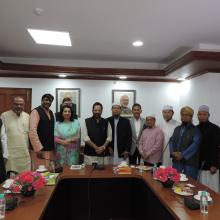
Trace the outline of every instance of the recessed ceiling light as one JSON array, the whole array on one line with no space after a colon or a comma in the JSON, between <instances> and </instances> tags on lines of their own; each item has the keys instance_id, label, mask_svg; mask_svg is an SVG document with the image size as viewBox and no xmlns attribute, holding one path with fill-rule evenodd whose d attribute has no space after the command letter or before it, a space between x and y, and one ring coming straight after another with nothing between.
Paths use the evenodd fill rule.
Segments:
<instances>
[{"instance_id":1,"label":"recessed ceiling light","mask_svg":"<svg viewBox=\"0 0 220 220\"><path fill-rule=\"evenodd\" d=\"M182 75L182 78L186 78L189 74L186 73Z\"/></svg>"},{"instance_id":2,"label":"recessed ceiling light","mask_svg":"<svg viewBox=\"0 0 220 220\"><path fill-rule=\"evenodd\" d=\"M119 76L119 79L127 79L127 76Z\"/></svg>"},{"instance_id":3,"label":"recessed ceiling light","mask_svg":"<svg viewBox=\"0 0 220 220\"><path fill-rule=\"evenodd\" d=\"M64 78L68 75L63 74L59 74L58 76L62 78Z\"/></svg>"},{"instance_id":4,"label":"recessed ceiling light","mask_svg":"<svg viewBox=\"0 0 220 220\"><path fill-rule=\"evenodd\" d=\"M53 31L43 30L31 29L27 29L29 33L37 44L55 45L62 46L72 46L71 43L70 36L68 32L63 32Z\"/></svg>"},{"instance_id":5,"label":"recessed ceiling light","mask_svg":"<svg viewBox=\"0 0 220 220\"><path fill-rule=\"evenodd\" d=\"M176 80L180 81L184 81L187 80L183 77L181 77Z\"/></svg>"},{"instance_id":6,"label":"recessed ceiling light","mask_svg":"<svg viewBox=\"0 0 220 220\"><path fill-rule=\"evenodd\" d=\"M34 14L38 16L42 15L42 14L44 11L44 9L42 8L35 8L34 10Z\"/></svg>"},{"instance_id":7,"label":"recessed ceiling light","mask_svg":"<svg viewBox=\"0 0 220 220\"><path fill-rule=\"evenodd\" d=\"M143 42L141 41L134 41L132 44L133 46L138 47L143 46Z\"/></svg>"}]
</instances>

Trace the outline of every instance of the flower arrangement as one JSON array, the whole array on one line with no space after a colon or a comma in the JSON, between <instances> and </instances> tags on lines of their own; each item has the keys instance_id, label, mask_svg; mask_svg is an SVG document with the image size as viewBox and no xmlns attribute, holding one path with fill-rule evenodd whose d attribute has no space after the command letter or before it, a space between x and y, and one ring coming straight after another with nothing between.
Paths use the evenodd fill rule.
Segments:
<instances>
[{"instance_id":1,"label":"flower arrangement","mask_svg":"<svg viewBox=\"0 0 220 220\"><path fill-rule=\"evenodd\" d=\"M172 181L173 183L181 181L180 180L180 175L176 169L171 167L166 167L164 168L159 168L155 171L154 176L154 178L164 183L164 182L168 181Z\"/></svg>"},{"instance_id":2,"label":"flower arrangement","mask_svg":"<svg viewBox=\"0 0 220 220\"><path fill-rule=\"evenodd\" d=\"M10 187L10 189L13 193L17 193L20 192L25 195L34 194L34 192L45 186L46 182L45 178L40 174L36 172L29 171L25 171L15 177L13 182Z\"/></svg>"}]
</instances>

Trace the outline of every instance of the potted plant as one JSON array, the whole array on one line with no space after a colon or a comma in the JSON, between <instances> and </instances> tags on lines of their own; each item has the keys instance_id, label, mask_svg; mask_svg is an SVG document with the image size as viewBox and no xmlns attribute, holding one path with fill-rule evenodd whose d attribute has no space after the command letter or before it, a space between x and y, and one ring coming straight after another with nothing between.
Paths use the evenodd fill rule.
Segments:
<instances>
[{"instance_id":1,"label":"potted plant","mask_svg":"<svg viewBox=\"0 0 220 220\"><path fill-rule=\"evenodd\" d=\"M22 192L20 193L25 196L30 196L34 195L35 191L36 191L45 186L46 182L45 178L40 174L36 172L29 171L25 171L15 177L13 182L10 187L10 190L14 193Z\"/></svg>"},{"instance_id":2,"label":"potted plant","mask_svg":"<svg viewBox=\"0 0 220 220\"><path fill-rule=\"evenodd\" d=\"M180 175L176 169L171 167L166 167L164 168L158 168L154 173L154 178L160 181L161 181L165 188L166 187L171 187L175 182L179 182L180 178Z\"/></svg>"}]
</instances>

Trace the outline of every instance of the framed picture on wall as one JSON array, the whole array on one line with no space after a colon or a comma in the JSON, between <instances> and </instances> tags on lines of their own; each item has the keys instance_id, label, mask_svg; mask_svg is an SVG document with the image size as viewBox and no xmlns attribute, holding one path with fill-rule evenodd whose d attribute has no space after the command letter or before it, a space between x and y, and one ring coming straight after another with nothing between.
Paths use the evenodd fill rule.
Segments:
<instances>
[{"instance_id":1,"label":"framed picture on wall","mask_svg":"<svg viewBox=\"0 0 220 220\"><path fill-rule=\"evenodd\" d=\"M121 112L121 116L126 117L132 117L132 106L136 101L136 90L112 90L112 103L117 102L115 103L120 103L122 111Z\"/></svg>"},{"instance_id":2,"label":"framed picture on wall","mask_svg":"<svg viewBox=\"0 0 220 220\"><path fill-rule=\"evenodd\" d=\"M78 88L56 88L56 111L58 112L60 111L60 107L62 103L63 99L67 97L71 99L73 103L73 107L76 109L76 113L80 118L80 89Z\"/></svg>"}]
</instances>

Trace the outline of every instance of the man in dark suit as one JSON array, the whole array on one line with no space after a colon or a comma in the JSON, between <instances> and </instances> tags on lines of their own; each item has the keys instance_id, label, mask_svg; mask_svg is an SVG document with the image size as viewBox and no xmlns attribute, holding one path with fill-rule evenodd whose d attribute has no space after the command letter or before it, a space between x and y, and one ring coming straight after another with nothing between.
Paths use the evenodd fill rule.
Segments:
<instances>
[{"instance_id":1,"label":"man in dark suit","mask_svg":"<svg viewBox=\"0 0 220 220\"><path fill-rule=\"evenodd\" d=\"M118 164L123 160L128 160L129 154L131 148L131 144L132 136L130 123L128 119L120 116L121 112L121 108L120 104L116 103L113 103L112 108L112 116L108 118L108 122L109 121L112 128L112 141L108 144L108 149L113 158L113 164L117 165Z\"/></svg>"},{"instance_id":2,"label":"man in dark suit","mask_svg":"<svg viewBox=\"0 0 220 220\"><path fill-rule=\"evenodd\" d=\"M141 110L141 105L137 103L135 103L132 107L132 111L133 117L131 118L129 118L131 127L132 135L132 142L129 159L131 165L132 164L139 164L141 156L140 156L138 148L138 142L140 138L145 122L145 119L141 117L142 109Z\"/></svg>"},{"instance_id":3,"label":"man in dark suit","mask_svg":"<svg viewBox=\"0 0 220 220\"><path fill-rule=\"evenodd\" d=\"M73 112L74 116L73 118L75 119L79 118L78 117L76 113L76 104L73 103L71 99L72 98L66 97L64 97L61 105L60 106L60 111L62 107L62 106L66 105L71 107ZM55 113L56 121L60 121L60 112L61 111Z\"/></svg>"}]
</instances>

